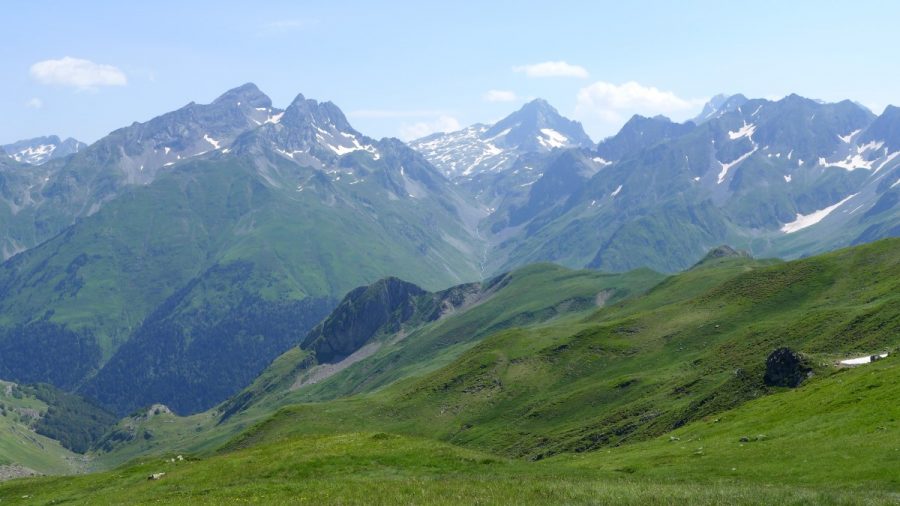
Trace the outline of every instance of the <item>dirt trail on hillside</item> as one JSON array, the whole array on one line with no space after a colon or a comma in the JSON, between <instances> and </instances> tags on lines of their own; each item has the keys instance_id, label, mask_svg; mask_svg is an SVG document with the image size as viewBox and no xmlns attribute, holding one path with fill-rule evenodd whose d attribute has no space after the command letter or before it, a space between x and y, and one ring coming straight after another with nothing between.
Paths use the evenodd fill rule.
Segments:
<instances>
[{"instance_id":1,"label":"dirt trail on hillside","mask_svg":"<svg viewBox=\"0 0 900 506\"><path fill-rule=\"evenodd\" d=\"M298 389L305 386L315 384L328 378L354 364L372 355L381 347L381 343L370 343L360 348L353 353L337 363L317 365L308 371L301 374L290 388L291 391Z\"/></svg>"}]
</instances>

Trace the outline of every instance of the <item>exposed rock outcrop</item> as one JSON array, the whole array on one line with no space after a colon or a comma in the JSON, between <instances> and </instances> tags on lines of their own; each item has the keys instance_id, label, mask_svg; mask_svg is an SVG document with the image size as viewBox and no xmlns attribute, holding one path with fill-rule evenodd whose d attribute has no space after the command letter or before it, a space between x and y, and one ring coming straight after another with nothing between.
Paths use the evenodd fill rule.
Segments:
<instances>
[{"instance_id":1,"label":"exposed rock outcrop","mask_svg":"<svg viewBox=\"0 0 900 506\"><path fill-rule=\"evenodd\" d=\"M772 386L789 387L793 388L798 386L807 378L812 375L812 368L808 360L800 354L788 348L784 347L776 350L771 353L766 360L766 369L764 377L765 385Z\"/></svg>"}]
</instances>

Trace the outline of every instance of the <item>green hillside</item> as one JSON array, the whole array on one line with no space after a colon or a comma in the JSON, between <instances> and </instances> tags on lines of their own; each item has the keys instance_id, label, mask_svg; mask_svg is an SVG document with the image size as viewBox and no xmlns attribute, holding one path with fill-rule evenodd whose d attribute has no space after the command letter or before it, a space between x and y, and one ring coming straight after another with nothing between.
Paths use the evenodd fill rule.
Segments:
<instances>
[{"instance_id":1,"label":"green hillside","mask_svg":"<svg viewBox=\"0 0 900 506\"><path fill-rule=\"evenodd\" d=\"M79 477L27 479L0 485L2 501L25 497L42 502L219 502L239 498L258 502L319 501L353 503L427 502L672 504L896 504L900 488L895 469L900 462L897 351L900 337L900 240L886 240L794 262L759 261L722 248L691 269L657 283L649 271L613 276L537 265L488 281L467 293L489 292L498 282L502 286L483 301L431 321L414 317L429 306L420 300L402 320L410 326L382 326L357 346L380 343L377 351L316 383L296 386L316 364L314 351L295 349L282 356L242 394L213 411L184 418L160 410L126 419L98 447L96 466L132 461L115 471ZM769 354L784 346L796 351L810 370L796 389L764 382ZM841 359L887 352L887 360L850 368L837 365ZM591 296L595 308L573 302ZM167 473L159 480L146 480L155 472Z\"/></svg>"},{"instance_id":2,"label":"green hillside","mask_svg":"<svg viewBox=\"0 0 900 506\"><path fill-rule=\"evenodd\" d=\"M420 377L451 362L492 332L517 325L539 325L582 318L602 304L639 296L661 280L661 275L645 270L613 275L586 271L575 271L547 263L528 267L479 283L462 285L438 292L407 289L413 296L399 304L383 325L369 331L358 343L360 360L323 365L313 350L294 347L273 362L249 387L209 412L181 418L168 413L126 418L98 446L98 465L120 463L148 452L172 451L204 451L221 444L250 425L270 416L278 407L294 403L337 398L375 390L401 379ZM375 318L379 306L370 307L370 303L381 299L387 286L402 284L399 280L384 280L350 293L320 329L329 321L345 322L348 328ZM334 329L324 333L330 338L337 338ZM314 329L309 336L318 336L320 331ZM402 313L406 307L413 308L409 313Z\"/></svg>"},{"instance_id":3,"label":"green hillside","mask_svg":"<svg viewBox=\"0 0 900 506\"><path fill-rule=\"evenodd\" d=\"M425 439L371 432L289 438L203 458L180 460L174 454L142 460L115 471L75 477L18 480L0 486L0 501L14 503L121 503L220 504L226 502L380 504L415 503L444 504L715 504L897 504L900 483L893 471L898 466L896 396L900 395L897 360L887 360L869 367L846 371L793 391L779 392L707 420L684 426L670 436L643 443L535 462L508 459ZM167 473L158 480L147 480L150 473ZM752 435L752 442L741 443L743 436Z\"/></svg>"},{"instance_id":4,"label":"green hillside","mask_svg":"<svg viewBox=\"0 0 900 506\"><path fill-rule=\"evenodd\" d=\"M248 384L272 359L298 341L350 289L395 272L432 289L479 277L477 267L457 252L453 238L433 232L431 224L442 221L442 229L461 237L467 235L454 209L435 199L394 201L376 177L352 186L323 182L304 193L296 191L295 178L315 171L280 161L280 178L260 174L251 159L224 159L188 162L159 177L153 184L131 190L55 238L6 262L0 269L0 354L0 377L29 382L50 382L67 389L79 389L122 414L143 405L162 400L180 412L195 412L210 407ZM382 161L358 161L376 174L394 170ZM364 210L363 206L377 206L379 217ZM197 362L220 366L196 368Z\"/></svg>"},{"instance_id":5,"label":"green hillside","mask_svg":"<svg viewBox=\"0 0 900 506\"><path fill-rule=\"evenodd\" d=\"M61 439L74 440L70 430L68 438L53 430L56 426L53 416L47 417L51 405L47 401L53 403L53 409L59 410L60 405L46 395L37 396L34 388L22 386L8 382L0 381L0 478L4 479L13 476L31 473L64 474L73 473L85 468L85 459L47 435ZM86 430L91 423L85 423L82 428ZM78 416L72 416L69 421L78 420ZM43 421L43 426L36 431L36 427ZM72 412L63 407L62 411Z\"/></svg>"},{"instance_id":6,"label":"green hillside","mask_svg":"<svg viewBox=\"0 0 900 506\"><path fill-rule=\"evenodd\" d=\"M247 438L264 440L285 435L355 430L360 427L432 437L513 457L540 459L561 453L590 451L653 438L689 423L775 391L763 382L766 357L774 350L785 345L811 357L817 377L832 374L834 360L854 354L864 355L897 348L900 325L900 261L896 239L794 262L772 264L738 257L716 259L667 280L642 297L605 307L582 321L514 328L492 334L448 364L423 377L398 383L371 395L352 397L325 404L304 404L286 408Z\"/></svg>"}]
</instances>

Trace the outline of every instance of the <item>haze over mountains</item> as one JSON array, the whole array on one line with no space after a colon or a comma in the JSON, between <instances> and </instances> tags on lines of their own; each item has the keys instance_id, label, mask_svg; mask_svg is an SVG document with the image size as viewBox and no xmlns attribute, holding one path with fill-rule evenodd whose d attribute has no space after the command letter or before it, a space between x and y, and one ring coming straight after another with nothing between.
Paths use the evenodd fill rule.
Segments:
<instances>
[{"instance_id":1,"label":"haze over mountains","mask_svg":"<svg viewBox=\"0 0 900 506\"><path fill-rule=\"evenodd\" d=\"M62 140L56 135L49 136L23 140L2 146L5 153L17 161L35 165L39 165L52 159L65 157L79 151L88 145L72 138Z\"/></svg>"},{"instance_id":2,"label":"haze over mountains","mask_svg":"<svg viewBox=\"0 0 900 506\"><path fill-rule=\"evenodd\" d=\"M208 104L194 104L121 129L74 153L31 166L7 157L0 162L2 243L5 262L0 268L0 378L50 384L92 396L120 414L159 401L184 414L209 408L250 383L271 360L295 344L353 288L393 275L433 291L543 261L615 272L643 268L672 273L692 266L714 246L726 243L760 256L797 257L900 234L900 110L889 106L880 117L852 102L822 103L794 95L773 101L736 96L714 98L695 121L679 124L662 117L632 117L617 134L594 145L577 122L566 119L544 100L534 100L500 121L404 143L394 139L375 140L354 129L336 105L299 96L282 110L252 84L242 85Z\"/></svg>"},{"instance_id":3,"label":"haze over mountains","mask_svg":"<svg viewBox=\"0 0 900 506\"><path fill-rule=\"evenodd\" d=\"M661 467L688 483L740 483L748 503L789 503L812 486L824 489L812 500L850 497L830 488L861 484L890 499L898 482L883 466L895 450L898 311L900 211L900 109L889 107L879 116L852 102L824 103L794 95L773 101L735 95L714 97L696 119L678 124L663 116L633 116L618 133L597 143L545 101L533 100L499 121L415 140L375 139L354 128L337 105L299 95L283 109L249 82L218 97L121 128L89 146L67 147L55 137L20 143L0 163L0 480L40 473L62 474L118 468L99 476L18 480L0 486L0 499L101 502L231 500L230 494L278 502L313 482L325 503L345 497L348 483L387 483L382 502L417 502L397 491L414 472L417 494L452 476L452 499L498 497L498 502L544 502L561 494L596 502L597 469L637 485L626 497L671 495L644 489ZM522 473L538 473L534 488L521 492ZM841 470L830 463L838 459L855 463ZM735 474L752 463L750 478ZM772 491L774 479L790 492Z\"/></svg>"}]
</instances>

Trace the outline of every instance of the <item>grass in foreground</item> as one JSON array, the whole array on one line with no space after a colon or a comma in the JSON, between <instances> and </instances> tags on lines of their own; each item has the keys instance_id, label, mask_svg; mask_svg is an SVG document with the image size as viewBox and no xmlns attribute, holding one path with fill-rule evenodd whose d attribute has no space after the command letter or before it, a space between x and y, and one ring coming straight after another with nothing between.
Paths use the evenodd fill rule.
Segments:
<instances>
[{"instance_id":1,"label":"grass in foreground","mask_svg":"<svg viewBox=\"0 0 900 506\"><path fill-rule=\"evenodd\" d=\"M685 426L659 439L576 455L564 455L536 462L504 458L427 439L383 433L298 434L270 432L265 424L257 429L268 433L265 438L250 437L256 444L242 448L247 439L240 439L227 450L203 459L173 460L174 455L147 458L109 472L69 477L50 477L12 481L0 486L0 501L4 504L142 504L146 503L189 504L253 503L260 504L631 504L900 504L900 481L895 470L900 468L900 416L895 401L900 393L900 360L888 359L878 363L837 373L798 389L784 391L749 402L740 407ZM150 473L166 472L160 481L147 480Z\"/></svg>"},{"instance_id":2,"label":"grass in foreground","mask_svg":"<svg viewBox=\"0 0 900 506\"><path fill-rule=\"evenodd\" d=\"M655 482L629 477L613 471L600 471L562 464L510 461L432 441L375 433L357 433L329 436L312 436L259 446L198 461L147 460L115 471L83 476L17 480L0 488L0 500L5 504L143 504L150 503L183 504L223 504L228 503L273 504L621 504L892 504L893 496L883 493L859 494L846 491L724 482ZM147 480L150 473L166 472L160 480Z\"/></svg>"}]
</instances>

